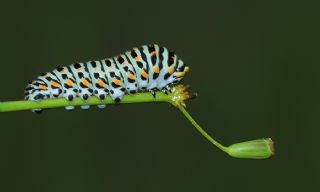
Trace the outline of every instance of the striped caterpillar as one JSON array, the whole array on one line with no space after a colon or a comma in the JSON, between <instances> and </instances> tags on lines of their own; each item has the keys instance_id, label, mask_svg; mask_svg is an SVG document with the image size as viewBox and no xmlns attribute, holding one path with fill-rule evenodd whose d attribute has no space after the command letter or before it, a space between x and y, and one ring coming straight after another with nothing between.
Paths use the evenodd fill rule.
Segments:
<instances>
[{"instance_id":1,"label":"striped caterpillar","mask_svg":"<svg viewBox=\"0 0 320 192\"><path fill-rule=\"evenodd\" d=\"M88 100L89 96L93 95L104 101L106 95L110 95L115 102L119 102L122 98L124 94L133 94L140 92L149 91L155 97L155 91L160 90L165 93L169 90L171 85L179 83L189 69L177 55L173 52L164 47L159 46L155 44L141 46L140 48L134 48L124 53L114 57L101 60L96 60L83 63L75 63L69 66L59 67L50 72L43 73L34 80L29 82L25 90L25 99L30 100L39 101L44 99L64 97L71 102L77 96L84 100ZM82 105L81 109L88 109L90 105ZM73 110L75 106L67 106L66 110ZM34 109L33 112L40 113L43 109ZM99 108L104 108L106 105L98 105Z\"/></svg>"}]
</instances>

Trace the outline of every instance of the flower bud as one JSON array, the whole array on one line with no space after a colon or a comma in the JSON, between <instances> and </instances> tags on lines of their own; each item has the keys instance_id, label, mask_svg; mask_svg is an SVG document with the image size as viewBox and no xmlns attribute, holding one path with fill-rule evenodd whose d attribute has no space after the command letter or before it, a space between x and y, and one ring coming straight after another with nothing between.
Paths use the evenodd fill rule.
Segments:
<instances>
[{"instance_id":1,"label":"flower bud","mask_svg":"<svg viewBox=\"0 0 320 192\"><path fill-rule=\"evenodd\" d=\"M264 139L260 139L249 141L233 144L227 148L227 151L230 156L238 158L255 159L265 159L269 158L274 155L274 144L271 138L268 138Z\"/></svg>"}]
</instances>

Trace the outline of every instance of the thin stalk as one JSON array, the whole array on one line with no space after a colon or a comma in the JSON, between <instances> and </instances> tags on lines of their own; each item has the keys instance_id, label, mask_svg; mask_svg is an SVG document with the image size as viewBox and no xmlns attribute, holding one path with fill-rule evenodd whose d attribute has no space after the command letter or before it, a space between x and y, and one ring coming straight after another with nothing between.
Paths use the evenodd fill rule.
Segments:
<instances>
[{"instance_id":1,"label":"thin stalk","mask_svg":"<svg viewBox=\"0 0 320 192\"><path fill-rule=\"evenodd\" d=\"M200 126L191 116L186 110L183 106L178 106L179 109L183 114L197 130L198 131L210 142L217 147L223 151L227 153L228 153L228 148L224 146L218 142L214 139L200 127Z\"/></svg>"}]
</instances>

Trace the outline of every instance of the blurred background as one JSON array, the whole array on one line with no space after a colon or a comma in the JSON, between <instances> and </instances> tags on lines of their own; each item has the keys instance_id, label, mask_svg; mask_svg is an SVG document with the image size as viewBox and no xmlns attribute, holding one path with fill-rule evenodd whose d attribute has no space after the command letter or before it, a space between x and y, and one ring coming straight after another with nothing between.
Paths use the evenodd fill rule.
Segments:
<instances>
[{"instance_id":1,"label":"blurred background","mask_svg":"<svg viewBox=\"0 0 320 192\"><path fill-rule=\"evenodd\" d=\"M116 191L158 192L167 191L275 191L279 190L298 191L319 188L320 172L319 160L320 108L319 47L319 10L315 3L305 1L300 3L288 1L198 1L194 2L180 1L91 1L85 2L73 1L56 2L26 1L2 3L0 15L1 27L0 33L1 65L0 71L1 91L1 101L24 99L23 91L27 81L36 77L40 72L49 71L59 65L68 65L76 61L86 61L115 55L136 46L151 43L157 43L174 50L191 69L183 83L191 85L191 90L200 93L198 98L188 102L188 110L197 122L210 134L225 145L269 136L276 142L276 155L271 159L259 161L231 158L213 146L198 133L179 111L164 104L140 104L109 106L104 110L92 108L88 111L67 112L63 109L47 110L40 116L27 111L0 114L0 174L1 178L0 191Z\"/></svg>"}]
</instances>

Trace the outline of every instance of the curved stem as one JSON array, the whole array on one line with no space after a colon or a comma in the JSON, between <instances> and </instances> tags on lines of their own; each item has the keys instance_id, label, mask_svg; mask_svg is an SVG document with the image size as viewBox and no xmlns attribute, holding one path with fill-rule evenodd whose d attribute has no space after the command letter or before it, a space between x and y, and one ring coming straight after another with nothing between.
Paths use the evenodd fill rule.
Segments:
<instances>
[{"instance_id":1,"label":"curved stem","mask_svg":"<svg viewBox=\"0 0 320 192\"><path fill-rule=\"evenodd\" d=\"M210 142L217 147L223 151L227 153L228 153L228 148L224 146L218 142L214 139L200 127L200 125L196 123L196 122L186 110L183 106L178 106L179 109L190 122L197 130L198 131Z\"/></svg>"}]
</instances>

